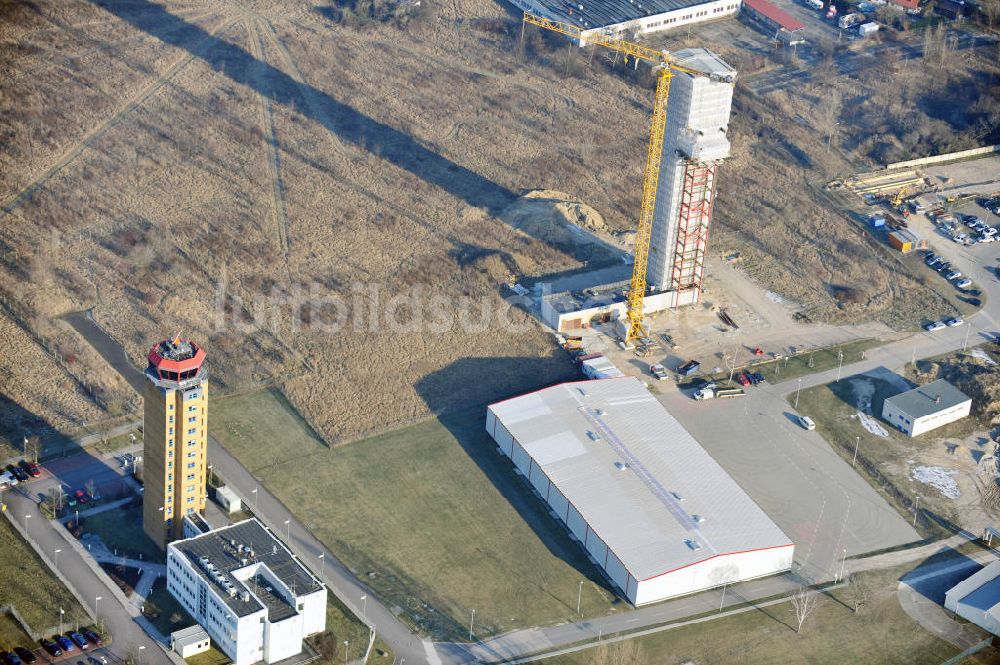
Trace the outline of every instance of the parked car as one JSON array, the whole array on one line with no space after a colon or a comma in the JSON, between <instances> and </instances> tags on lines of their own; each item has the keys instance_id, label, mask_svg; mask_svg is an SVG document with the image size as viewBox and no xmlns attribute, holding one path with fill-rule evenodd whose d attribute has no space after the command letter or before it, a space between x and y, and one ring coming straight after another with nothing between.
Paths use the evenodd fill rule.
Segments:
<instances>
[{"instance_id":1,"label":"parked car","mask_svg":"<svg viewBox=\"0 0 1000 665\"><path fill-rule=\"evenodd\" d=\"M930 253L925 256L924 260L926 265L932 266L941 261L943 259L932 253Z\"/></svg>"},{"instance_id":2,"label":"parked car","mask_svg":"<svg viewBox=\"0 0 1000 665\"><path fill-rule=\"evenodd\" d=\"M41 639L40 643L43 648L47 652L53 657L57 657L63 655L63 651L56 643L46 639Z\"/></svg>"},{"instance_id":3,"label":"parked car","mask_svg":"<svg viewBox=\"0 0 1000 665\"><path fill-rule=\"evenodd\" d=\"M17 485L18 481L16 477L11 473L7 471L3 471L0 475L0 484L4 485L13 486Z\"/></svg>"},{"instance_id":4,"label":"parked car","mask_svg":"<svg viewBox=\"0 0 1000 665\"><path fill-rule=\"evenodd\" d=\"M85 504L89 502L90 498L86 492L81 489L77 489L74 494L74 498L81 504Z\"/></svg>"},{"instance_id":5,"label":"parked car","mask_svg":"<svg viewBox=\"0 0 1000 665\"><path fill-rule=\"evenodd\" d=\"M951 263L946 261L939 264L934 268L939 272L944 273L950 271L951 267Z\"/></svg>"},{"instance_id":6,"label":"parked car","mask_svg":"<svg viewBox=\"0 0 1000 665\"><path fill-rule=\"evenodd\" d=\"M924 329L929 332L934 332L942 329L946 327L942 321L934 321L924 325Z\"/></svg>"},{"instance_id":7,"label":"parked car","mask_svg":"<svg viewBox=\"0 0 1000 665\"><path fill-rule=\"evenodd\" d=\"M957 327L962 325L965 321L960 317L950 317L943 320L945 325L949 327Z\"/></svg>"},{"instance_id":8,"label":"parked car","mask_svg":"<svg viewBox=\"0 0 1000 665\"><path fill-rule=\"evenodd\" d=\"M953 236L952 239L955 242L960 244L964 243L968 240L968 236L964 233L960 233Z\"/></svg>"},{"instance_id":9,"label":"parked car","mask_svg":"<svg viewBox=\"0 0 1000 665\"><path fill-rule=\"evenodd\" d=\"M946 274L946 278L950 281L955 280L961 277L962 273L956 270L950 272Z\"/></svg>"},{"instance_id":10,"label":"parked car","mask_svg":"<svg viewBox=\"0 0 1000 665\"><path fill-rule=\"evenodd\" d=\"M960 297L959 300L967 303L974 307L978 307L982 304L980 298L972 298Z\"/></svg>"},{"instance_id":11,"label":"parked car","mask_svg":"<svg viewBox=\"0 0 1000 665\"><path fill-rule=\"evenodd\" d=\"M70 653L76 650L76 648L72 641L68 638L62 635L55 635L54 639L64 653Z\"/></svg>"},{"instance_id":12,"label":"parked car","mask_svg":"<svg viewBox=\"0 0 1000 665\"><path fill-rule=\"evenodd\" d=\"M9 472L20 482L25 482L29 480L29 476L25 471L20 468L13 465L8 465L5 469Z\"/></svg>"},{"instance_id":13,"label":"parked car","mask_svg":"<svg viewBox=\"0 0 1000 665\"><path fill-rule=\"evenodd\" d=\"M39 467L35 463L24 460L21 460L20 465L21 467L27 474L33 478L38 478L41 474Z\"/></svg>"},{"instance_id":14,"label":"parked car","mask_svg":"<svg viewBox=\"0 0 1000 665\"><path fill-rule=\"evenodd\" d=\"M759 372L755 372L750 375L751 379L758 383L765 383L765 378L763 374Z\"/></svg>"},{"instance_id":15,"label":"parked car","mask_svg":"<svg viewBox=\"0 0 1000 665\"><path fill-rule=\"evenodd\" d=\"M86 639L93 644L98 647L103 644L103 640L99 634L92 630L86 630L83 634Z\"/></svg>"},{"instance_id":16,"label":"parked car","mask_svg":"<svg viewBox=\"0 0 1000 665\"><path fill-rule=\"evenodd\" d=\"M0 652L4 665L23 665L21 660L15 653L9 652L3 651L5 652Z\"/></svg>"},{"instance_id":17,"label":"parked car","mask_svg":"<svg viewBox=\"0 0 1000 665\"><path fill-rule=\"evenodd\" d=\"M805 429L809 431L815 430L816 428L815 422L808 416L799 416L798 419L799 424Z\"/></svg>"},{"instance_id":18,"label":"parked car","mask_svg":"<svg viewBox=\"0 0 1000 665\"><path fill-rule=\"evenodd\" d=\"M89 642L80 632L74 632L69 634L70 639L72 640L74 644L80 648L86 650L89 646Z\"/></svg>"},{"instance_id":19,"label":"parked car","mask_svg":"<svg viewBox=\"0 0 1000 665\"><path fill-rule=\"evenodd\" d=\"M741 386L746 387L752 384L749 378L744 374L742 373L737 376L737 381Z\"/></svg>"},{"instance_id":20,"label":"parked car","mask_svg":"<svg viewBox=\"0 0 1000 665\"><path fill-rule=\"evenodd\" d=\"M659 381L666 380L669 378L669 374L664 366L660 364L654 364L649 367L650 373Z\"/></svg>"},{"instance_id":21,"label":"parked car","mask_svg":"<svg viewBox=\"0 0 1000 665\"><path fill-rule=\"evenodd\" d=\"M78 504L77 500L75 499L73 495L66 495L66 503L68 507L73 508L77 506Z\"/></svg>"},{"instance_id":22,"label":"parked car","mask_svg":"<svg viewBox=\"0 0 1000 665\"><path fill-rule=\"evenodd\" d=\"M33 665L37 659L34 653L30 650L24 647L19 646L14 648L15 653L20 657L22 661L28 665Z\"/></svg>"},{"instance_id":23,"label":"parked car","mask_svg":"<svg viewBox=\"0 0 1000 665\"><path fill-rule=\"evenodd\" d=\"M972 285L972 280L968 278L962 278L955 282L955 285L959 288L965 289Z\"/></svg>"}]
</instances>

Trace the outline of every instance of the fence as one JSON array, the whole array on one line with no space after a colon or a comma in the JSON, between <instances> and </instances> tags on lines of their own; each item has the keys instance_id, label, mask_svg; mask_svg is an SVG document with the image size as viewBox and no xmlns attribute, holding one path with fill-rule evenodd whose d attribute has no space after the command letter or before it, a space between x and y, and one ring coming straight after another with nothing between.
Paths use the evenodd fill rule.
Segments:
<instances>
[{"instance_id":1,"label":"fence","mask_svg":"<svg viewBox=\"0 0 1000 665\"><path fill-rule=\"evenodd\" d=\"M967 158L985 155L1000 151L1000 145L992 145L983 147L921 158L888 164L884 168L888 170L906 168L930 164L959 160Z\"/></svg>"}]
</instances>

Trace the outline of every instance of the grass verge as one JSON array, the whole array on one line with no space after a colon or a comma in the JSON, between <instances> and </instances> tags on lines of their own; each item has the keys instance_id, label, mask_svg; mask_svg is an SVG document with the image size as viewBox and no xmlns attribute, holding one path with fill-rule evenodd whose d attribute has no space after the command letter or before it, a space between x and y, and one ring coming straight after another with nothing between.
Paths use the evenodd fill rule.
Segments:
<instances>
[{"instance_id":1,"label":"grass verge","mask_svg":"<svg viewBox=\"0 0 1000 665\"><path fill-rule=\"evenodd\" d=\"M736 663L748 665L849 662L862 663L938 664L957 654L960 650L923 629L906 614L896 598L897 579L910 568L902 568L867 573L865 582L872 590L868 605L856 614L851 609L851 589L843 587L823 593L816 608L803 625L801 633L794 632L795 618L791 603L785 602L705 622L683 626L628 640L620 646L600 647L540 661L548 665L595 665L602 663L625 662L619 659L627 655L629 662L653 662L671 665L686 663Z\"/></svg>"},{"instance_id":2,"label":"grass verge","mask_svg":"<svg viewBox=\"0 0 1000 665\"><path fill-rule=\"evenodd\" d=\"M579 584L583 580L582 615L604 614L614 606L615 598L594 576L594 568L497 451L484 429L485 407L471 408L342 447L326 448L306 427L293 428L297 420L271 390L220 400L214 406L209 430L225 447L251 469L286 506L405 620L439 639L468 639L471 610L476 609L474 634L480 638L514 629L575 619Z\"/></svg>"},{"instance_id":3,"label":"grass verge","mask_svg":"<svg viewBox=\"0 0 1000 665\"><path fill-rule=\"evenodd\" d=\"M26 646L33 645L33 641L16 620L8 613L0 613L0 649L10 651L16 646Z\"/></svg>"},{"instance_id":4,"label":"grass verge","mask_svg":"<svg viewBox=\"0 0 1000 665\"><path fill-rule=\"evenodd\" d=\"M70 592L54 575L46 565L14 529L7 519L0 518L0 570L6 571L0 577L0 604L12 605L33 630L42 631L59 623L58 608L65 609L65 619L87 619L86 613Z\"/></svg>"},{"instance_id":5,"label":"grass verge","mask_svg":"<svg viewBox=\"0 0 1000 665\"><path fill-rule=\"evenodd\" d=\"M165 578L158 578L154 583L152 588L143 605L143 614L163 635L168 636L174 631L193 625L195 622L186 611L167 589Z\"/></svg>"}]
</instances>

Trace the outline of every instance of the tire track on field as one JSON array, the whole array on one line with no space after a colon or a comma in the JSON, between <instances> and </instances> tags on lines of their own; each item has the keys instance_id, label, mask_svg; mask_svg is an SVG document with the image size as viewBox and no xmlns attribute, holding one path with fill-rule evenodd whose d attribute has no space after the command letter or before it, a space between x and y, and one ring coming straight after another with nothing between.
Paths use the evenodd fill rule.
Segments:
<instances>
[{"instance_id":1,"label":"tire track on field","mask_svg":"<svg viewBox=\"0 0 1000 665\"><path fill-rule=\"evenodd\" d=\"M189 63L198 57L202 57L214 42L214 38L221 36L238 21L234 19L219 27L216 31L207 34L169 67L166 72L145 86L131 99L121 106L109 118L87 133L63 154L59 160L28 185L5 201L0 216L5 216L19 208L50 180L81 155L98 140L156 93Z\"/></svg>"},{"instance_id":2,"label":"tire track on field","mask_svg":"<svg viewBox=\"0 0 1000 665\"><path fill-rule=\"evenodd\" d=\"M282 62L286 67L291 78L296 82L298 89L311 113L314 118L319 118L326 127L325 134L336 151L342 154L348 154L347 146L339 139L333 129L336 125L319 98L318 93L314 87L306 83L303 75L296 65L289 52L278 36L273 24L265 20L262 29L274 46Z\"/></svg>"},{"instance_id":3,"label":"tire track on field","mask_svg":"<svg viewBox=\"0 0 1000 665\"><path fill-rule=\"evenodd\" d=\"M254 88L258 97L261 129L266 149L266 165L271 184L273 223L276 229L279 246L283 256L289 284L291 282L286 204L284 197L284 188L281 178L281 167L272 107L269 91L269 83L264 77L260 77L257 84ZM257 20L248 16L245 22L245 26L249 34L249 43L251 55L255 61L262 64L265 62L263 56L264 51L262 30Z\"/></svg>"}]
</instances>

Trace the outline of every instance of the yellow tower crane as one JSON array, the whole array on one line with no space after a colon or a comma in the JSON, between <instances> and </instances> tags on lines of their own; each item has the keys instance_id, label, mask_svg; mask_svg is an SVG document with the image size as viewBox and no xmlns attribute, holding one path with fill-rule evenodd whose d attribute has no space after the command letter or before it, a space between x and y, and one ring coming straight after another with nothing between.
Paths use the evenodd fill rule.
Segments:
<instances>
[{"instance_id":1,"label":"yellow tower crane","mask_svg":"<svg viewBox=\"0 0 1000 665\"><path fill-rule=\"evenodd\" d=\"M583 29L573 25L544 18L525 11L523 21L577 40L582 44L595 44L624 54L626 65L629 57L647 62L657 70L657 82L643 185L642 197L634 253L634 264L628 296L628 326L625 342L647 336L643 326L643 305L647 285L646 276L652 226L657 195L664 139L667 105L671 80L676 70L700 76L704 73L672 63L669 52L656 50L614 36L593 32L584 35Z\"/></svg>"}]
</instances>

